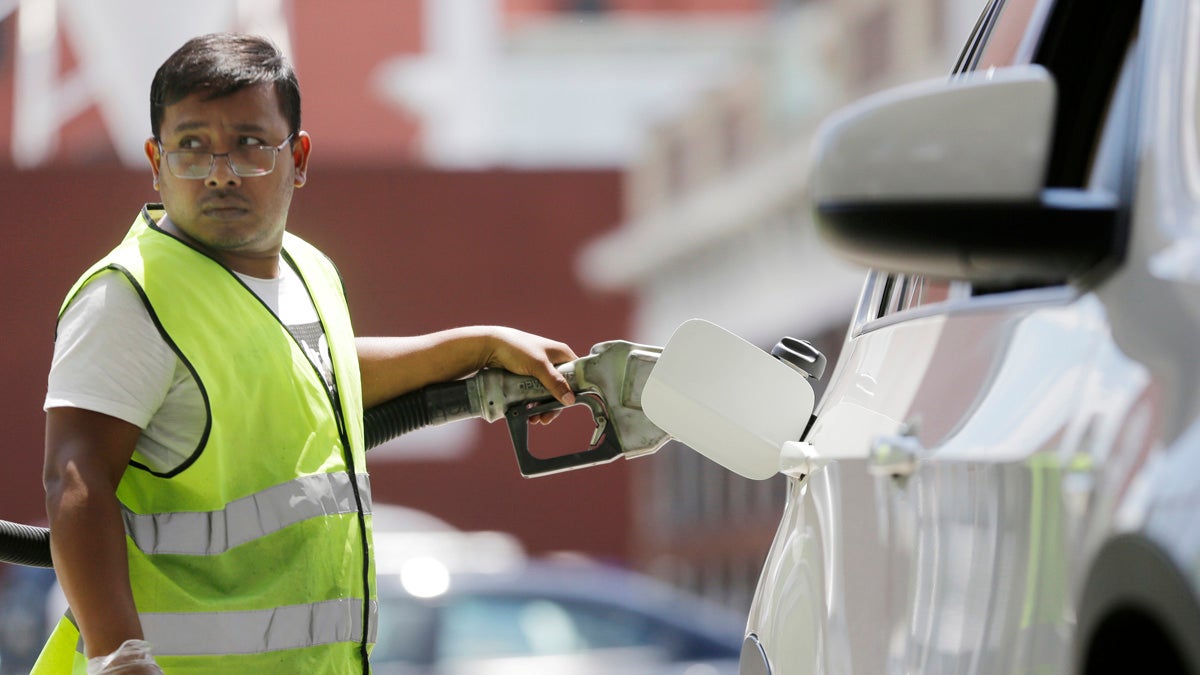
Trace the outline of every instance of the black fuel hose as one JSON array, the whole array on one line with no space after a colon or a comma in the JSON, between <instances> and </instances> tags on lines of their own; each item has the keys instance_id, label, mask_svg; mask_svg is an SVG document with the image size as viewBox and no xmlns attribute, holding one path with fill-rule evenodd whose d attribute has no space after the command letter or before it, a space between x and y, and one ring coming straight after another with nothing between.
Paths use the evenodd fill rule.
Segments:
<instances>
[{"instance_id":1,"label":"black fuel hose","mask_svg":"<svg viewBox=\"0 0 1200 675\"><path fill-rule=\"evenodd\" d=\"M480 411L472 409L466 380L432 385L395 398L366 410L364 414L364 445L368 450L406 433L434 424L480 416ZM50 550L50 529L0 520L0 563L49 568L53 566Z\"/></svg>"},{"instance_id":2,"label":"black fuel hose","mask_svg":"<svg viewBox=\"0 0 1200 675\"><path fill-rule=\"evenodd\" d=\"M49 529L0 520L0 562L37 567L52 567L49 544Z\"/></svg>"},{"instance_id":3,"label":"black fuel hose","mask_svg":"<svg viewBox=\"0 0 1200 675\"><path fill-rule=\"evenodd\" d=\"M367 449L374 448L399 436L427 426L438 425L457 420L480 417L483 413L478 402L470 396L470 380L459 380L450 382L433 384L390 400L365 410L363 423L364 429L364 444Z\"/></svg>"}]
</instances>

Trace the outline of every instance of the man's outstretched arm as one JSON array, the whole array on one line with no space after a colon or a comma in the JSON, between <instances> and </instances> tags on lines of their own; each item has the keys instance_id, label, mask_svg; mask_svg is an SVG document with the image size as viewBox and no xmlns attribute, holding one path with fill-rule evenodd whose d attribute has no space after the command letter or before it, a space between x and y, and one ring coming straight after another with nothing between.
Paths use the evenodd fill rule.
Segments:
<instances>
[{"instance_id":1,"label":"man's outstretched arm","mask_svg":"<svg viewBox=\"0 0 1200 675\"><path fill-rule=\"evenodd\" d=\"M473 326L447 330L420 336L383 338L379 337L359 337L356 341L362 381L364 407L368 408L432 383L448 381L471 374L485 367L498 367L517 374L535 376L560 401L568 405L574 402L574 396L567 382L554 366L578 358L571 348L563 343L509 328L493 326Z\"/></svg>"}]
</instances>

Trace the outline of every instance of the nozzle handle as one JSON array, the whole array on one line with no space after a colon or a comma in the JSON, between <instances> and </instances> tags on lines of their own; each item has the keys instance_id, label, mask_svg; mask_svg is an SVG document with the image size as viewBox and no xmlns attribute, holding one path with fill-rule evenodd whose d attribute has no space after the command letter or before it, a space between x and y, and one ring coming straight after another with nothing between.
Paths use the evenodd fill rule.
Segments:
<instances>
[{"instance_id":1,"label":"nozzle handle","mask_svg":"<svg viewBox=\"0 0 1200 675\"><path fill-rule=\"evenodd\" d=\"M510 406L505 415L521 475L525 477L538 477L610 462L623 455L623 451L617 436L608 420L608 414L600 397L587 392L577 394L577 405L585 405L591 409L593 419L597 426L598 437L590 447L582 451L545 458L535 456L529 449L528 420L533 416L565 408L562 404L555 400L532 405L520 404Z\"/></svg>"}]
</instances>

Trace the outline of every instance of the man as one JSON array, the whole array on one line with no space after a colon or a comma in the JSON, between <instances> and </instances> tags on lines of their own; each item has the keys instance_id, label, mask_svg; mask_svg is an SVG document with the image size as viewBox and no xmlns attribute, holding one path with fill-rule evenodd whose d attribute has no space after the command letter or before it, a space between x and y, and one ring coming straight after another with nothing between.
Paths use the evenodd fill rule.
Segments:
<instances>
[{"instance_id":1,"label":"man","mask_svg":"<svg viewBox=\"0 0 1200 675\"><path fill-rule=\"evenodd\" d=\"M122 672L365 673L376 624L370 538L370 487L365 473L362 410L430 383L458 378L488 365L535 376L567 405L574 397L554 365L576 358L564 344L502 327L473 327L410 338L355 338L337 271L322 254L284 230L293 189L304 184L312 140L300 127L300 96L294 73L274 46L259 38L222 34L191 39L160 67L151 86L151 136L144 148L163 204L146 206L121 244L82 276L61 311L47 398L45 481L55 566L71 609L49 640L34 673L85 672Z\"/></svg>"}]
</instances>

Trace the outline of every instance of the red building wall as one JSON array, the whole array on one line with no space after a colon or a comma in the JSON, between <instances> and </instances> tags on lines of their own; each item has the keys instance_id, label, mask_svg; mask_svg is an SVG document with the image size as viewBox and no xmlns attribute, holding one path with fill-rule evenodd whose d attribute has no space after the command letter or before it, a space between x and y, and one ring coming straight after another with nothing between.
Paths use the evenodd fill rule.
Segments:
<instances>
[{"instance_id":1,"label":"red building wall","mask_svg":"<svg viewBox=\"0 0 1200 675\"><path fill-rule=\"evenodd\" d=\"M372 74L379 64L393 57L419 54L423 49L421 2L410 0L355 0L353 4L318 2L295 2L291 4L293 60L304 94L303 126L313 134L316 149L330 162L367 162L376 164L414 163L417 159L418 120L384 101L374 92Z\"/></svg>"}]
</instances>

